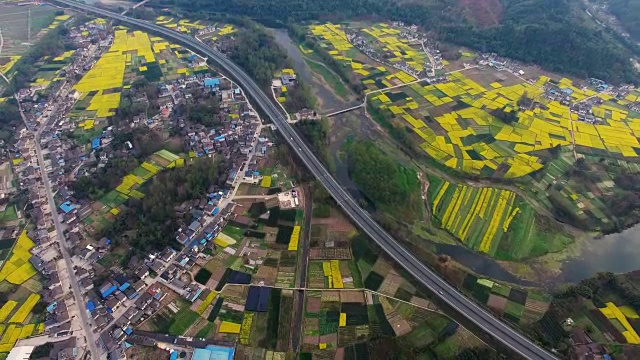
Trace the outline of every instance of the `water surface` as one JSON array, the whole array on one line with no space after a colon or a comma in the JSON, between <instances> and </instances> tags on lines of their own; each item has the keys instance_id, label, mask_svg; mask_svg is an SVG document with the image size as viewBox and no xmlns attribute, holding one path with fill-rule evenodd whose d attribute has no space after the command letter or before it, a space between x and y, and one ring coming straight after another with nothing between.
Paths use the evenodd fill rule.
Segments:
<instances>
[{"instance_id":1,"label":"water surface","mask_svg":"<svg viewBox=\"0 0 640 360\"><path fill-rule=\"evenodd\" d=\"M606 235L599 238L588 240L589 242L579 256L566 260L561 268L563 280L573 282L579 281L592 276L599 272L605 272L622 273L634 271L640 269L640 223L620 233Z\"/></svg>"}]
</instances>

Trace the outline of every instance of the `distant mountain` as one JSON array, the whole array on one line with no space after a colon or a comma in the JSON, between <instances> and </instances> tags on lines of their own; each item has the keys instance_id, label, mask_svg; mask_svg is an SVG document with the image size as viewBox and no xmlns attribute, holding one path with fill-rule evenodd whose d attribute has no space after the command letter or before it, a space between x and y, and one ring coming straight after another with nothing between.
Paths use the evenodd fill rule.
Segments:
<instances>
[{"instance_id":1,"label":"distant mountain","mask_svg":"<svg viewBox=\"0 0 640 360\"><path fill-rule=\"evenodd\" d=\"M164 0L153 5L158 6L169 6L176 5L186 11L229 13L249 17L270 23L304 22L313 20L326 21L343 21L352 19L399 20L420 25L438 34L441 39L483 51L493 52L519 60L534 63L551 70L582 77L597 77L614 83L627 82L638 82L639 76L630 63L631 52L603 28L598 26L579 9L577 0L233 0ZM631 3L636 0L625 0Z\"/></svg>"}]
</instances>

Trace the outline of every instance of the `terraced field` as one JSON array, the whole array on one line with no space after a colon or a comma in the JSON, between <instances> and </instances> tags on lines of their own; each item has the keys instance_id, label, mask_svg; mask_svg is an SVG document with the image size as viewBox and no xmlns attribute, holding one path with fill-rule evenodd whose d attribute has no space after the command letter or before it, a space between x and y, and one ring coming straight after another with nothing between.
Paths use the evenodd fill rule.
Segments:
<instances>
[{"instance_id":1,"label":"terraced field","mask_svg":"<svg viewBox=\"0 0 640 360\"><path fill-rule=\"evenodd\" d=\"M434 221L468 247L496 258L506 260L517 260L562 250L571 240L560 233L542 231L539 226L535 211L514 192L507 190L485 187L475 187L443 181L433 178L429 190L429 198L433 200L431 204Z\"/></svg>"}]
</instances>

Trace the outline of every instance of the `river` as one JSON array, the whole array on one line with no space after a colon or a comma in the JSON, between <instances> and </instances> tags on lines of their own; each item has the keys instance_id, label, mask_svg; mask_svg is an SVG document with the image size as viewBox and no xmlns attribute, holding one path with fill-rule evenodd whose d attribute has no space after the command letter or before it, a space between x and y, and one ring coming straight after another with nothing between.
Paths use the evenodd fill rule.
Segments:
<instances>
[{"instance_id":1,"label":"river","mask_svg":"<svg viewBox=\"0 0 640 360\"><path fill-rule=\"evenodd\" d=\"M341 98L335 94L316 78L314 74L308 66L300 50L290 37L286 29L270 29L278 45L285 51L292 62L295 71L297 75L311 90L318 100L318 105L321 113L327 113L348 107L346 102Z\"/></svg>"}]
</instances>

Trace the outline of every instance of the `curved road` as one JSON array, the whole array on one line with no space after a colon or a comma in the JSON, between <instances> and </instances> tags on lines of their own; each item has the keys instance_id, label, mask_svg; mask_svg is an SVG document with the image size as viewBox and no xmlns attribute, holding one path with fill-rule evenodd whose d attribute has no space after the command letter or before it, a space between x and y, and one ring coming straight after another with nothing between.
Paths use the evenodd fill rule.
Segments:
<instances>
[{"instance_id":1,"label":"curved road","mask_svg":"<svg viewBox=\"0 0 640 360\"><path fill-rule=\"evenodd\" d=\"M287 142L304 162L315 177L319 180L340 206L360 228L364 230L385 252L439 298L509 349L527 359L553 360L558 358L538 346L515 329L507 325L460 292L424 264L377 224L337 182L325 168L305 142L287 122L286 117L249 76L223 54L214 50L193 38L144 20L130 18L105 10L67 0L51 0L53 2L118 20L166 37L210 59L235 79L260 108L272 121L282 133Z\"/></svg>"}]
</instances>

